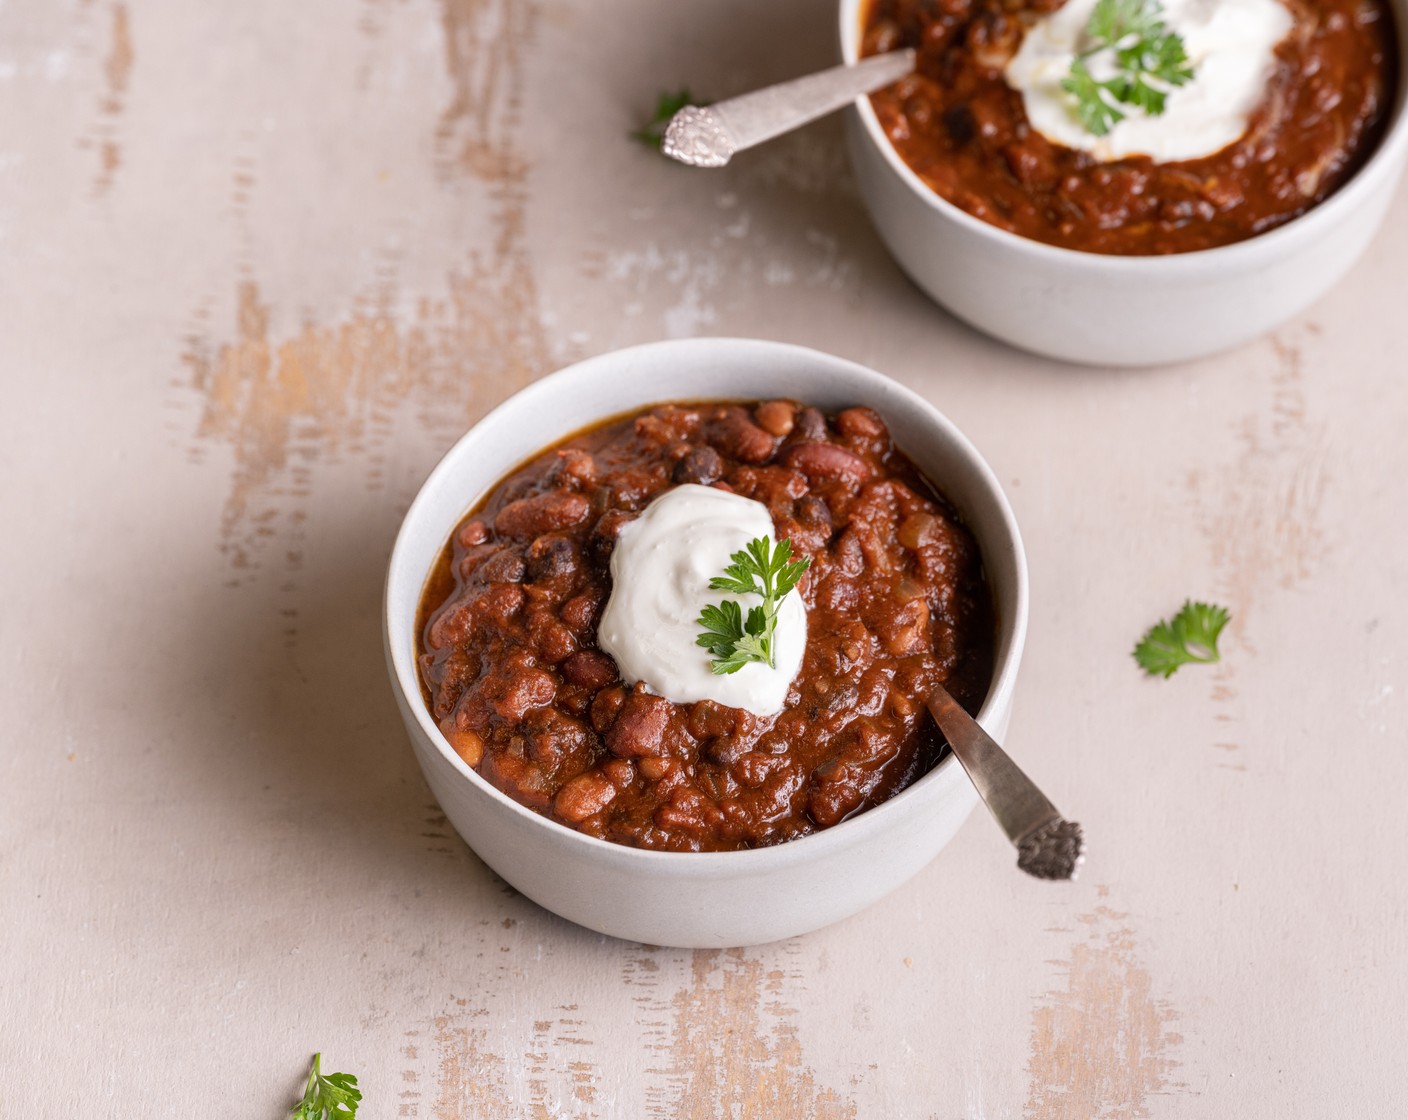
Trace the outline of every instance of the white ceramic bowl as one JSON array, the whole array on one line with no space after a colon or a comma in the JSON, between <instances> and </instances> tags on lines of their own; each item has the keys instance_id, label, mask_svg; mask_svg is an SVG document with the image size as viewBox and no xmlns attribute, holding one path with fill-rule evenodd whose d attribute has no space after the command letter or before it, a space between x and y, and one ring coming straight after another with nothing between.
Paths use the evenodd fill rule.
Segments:
<instances>
[{"instance_id":1,"label":"white ceramic bowl","mask_svg":"<svg viewBox=\"0 0 1408 1120\"><path fill-rule=\"evenodd\" d=\"M1171 256L1121 257L1062 249L1015 235L976 218L941 198L909 168L887 138L867 97L847 109L847 134L852 164L874 224L896 260L931 297L980 330L1019 347L1059 359L1088 364L1135 366L1182 361L1221 351L1264 334L1309 306L1344 276L1373 238L1392 200L1408 151L1408 81L1400 74L1389 127L1377 152L1341 190L1301 217L1265 234L1223 247ZM859 54L863 0L840 0L840 33L843 58L852 63ZM1392 0L1398 28L1400 58L1408 63L1408 0Z\"/></svg>"},{"instance_id":2,"label":"white ceramic bowl","mask_svg":"<svg viewBox=\"0 0 1408 1120\"><path fill-rule=\"evenodd\" d=\"M594 930L650 944L692 947L721 947L766 942L812 930L851 915L895 889L928 863L956 832L977 800L959 764L951 757L893 799L830 829L771 848L725 853L671 853L636 849L592 838L534 813L500 792L467 766L445 740L425 707L417 677L415 618L423 582L457 522L503 476L530 456L596 420L667 400L793 398L829 410L868 404L886 419L896 442L955 505L978 540L996 602L999 626L993 683L978 719L998 739L1006 730L1027 623L1028 582L1020 535L998 481L974 448L942 414L922 398L874 371L816 351L770 342L729 339L702 339L646 345L606 354L546 377L506 401L462 438L434 469L407 514L392 553L385 592L384 633L390 676L408 733L428 783L456 830L484 861L513 886L548 909Z\"/></svg>"}]
</instances>

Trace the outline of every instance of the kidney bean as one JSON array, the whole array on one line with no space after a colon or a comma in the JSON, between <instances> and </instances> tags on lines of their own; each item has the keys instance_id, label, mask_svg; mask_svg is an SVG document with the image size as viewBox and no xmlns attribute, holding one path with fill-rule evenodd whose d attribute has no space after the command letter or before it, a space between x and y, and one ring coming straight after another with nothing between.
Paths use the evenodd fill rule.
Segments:
<instances>
[{"instance_id":1,"label":"kidney bean","mask_svg":"<svg viewBox=\"0 0 1408 1120\"><path fill-rule=\"evenodd\" d=\"M607 559L614 548L616 538L622 527L634 519L636 513L631 511L612 509L603 514L594 526L591 537L592 550L597 558L603 562Z\"/></svg>"},{"instance_id":2,"label":"kidney bean","mask_svg":"<svg viewBox=\"0 0 1408 1120\"><path fill-rule=\"evenodd\" d=\"M641 510L662 487L668 476L663 464L659 464L653 469L617 469L607 475L603 484L609 488L609 502L612 507L632 512Z\"/></svg>"},{"instance_id":3,"label":"kidney bean","mask_svg":"<svg viewBox=\"0 0 1408 1120\"><path fill-rule=\"evenodd\" d=\"M572 683L593 690L598 690L618 679L618 669L613 659L606 654L595 650L584 650L574 653L563 662L562 669L563 676Z\"/></svg>"},{"instance_id":4,"label":"kidney bean","mask_svg":"<svg viewBox=\"0 0 1408 1120\"><path fill-rule=\"evenodd\" d=\"M600 603L600 595L587 592L569 599L561 608L560 616L565 624L577 635L585 635L594 622Z\"/></svg>"},{"instance_id":5,"label":"kidney bean","mask_svg":"<svg viewBox=\"0 0 1408 1120\"><path fill-rule=\"evenodd\" d=\"M590 453L577 449L568 448L558 451L559 462L555 475L557 480L567 485L582 489L590 487L597 477L597 463Z\"/></svg>"},{"instance_id":6,"label":"kidney bean","mask_svg":"<svg viewBox=\"0 0 1408 1120\"><path fill-rule=\"evenodd\" d=\"M462 580L469 581L484 563L501 552L501 546L494 544L479 544L466 549L458 559L457 570Z\"/></svg>"},{"instance_id":7,"label":"kidney bean","mask_svg":"<svg viewBox=\"0 0 1408 1120\"><path fill-rule=\"evenodd\" d=\"M735 710L727 708L711 700L705 700L694 703L688 710L687 719L687 728L691 736L700 740L721 736L734 729L736 720Z\"/></svg>"},{"instance_id":8,"label":"kidney bean","mask_svg":"<svg viewBox=\"0 0 1408 1120\"><path fill-rule=\"evenodd\" d=\"M775 448L775 441L771 435L752 421L745 410L737 407L730 407L719 411L716 418L707 426L711 441L723 454L746 463L762 463L771 457Z\"/></svg>"},{"instance_id":9,"label":"kidney bean","mask_svg":"<svg viewBox=\"0 0 1408 1120\"><path fill-rule=\"evenodd\" d=\"M814 407L807 406L802 408L797 412L794 423L794 434L804 440L824 440L827 436L828 430L826 420L822 413Z\"/></svg>"},{"instance_id":10,"label":"kidney bean","mask_svg":"<svg viewBox=\"0 0 1408 1120\"><path fill-rule=\"evenodd\" d=\"M625 700L625 689L619 686L605 689L597 693L590 710L590 719L593 729L599 734L603 734L609 730L617 718Z\"/></svg>"},{"instance_id":11,"label":"kidney bean","mask_svg":"<svg viewBox=\"0 0 1408 1120\"><path fill-rule=\"evenodd\" d=\"M476 574L480 579L490 582L520 583L524 579L526 568L523 559L512 551L502 550L485 561L478 569Z\"/></svg>"},{"instance_id":12,"label":"kidney bean","mask_svg":"<svg viewBox=\"0 0 1408 1120\"><path fill-rule=\"evenodd\" d=\"M858 487L872 476L872 469L866 461L845 448L832 444L813 441L805 441L789 446L783 457L784 464L806 476L809 482L836 482L852 487Z\"/></svg>"},{"instance_id":13,"label":"kidney bean","mask_svg":"<svg viewBox=\"0 0 1408 1120\"><path fill-rule=\"evenodd\" d=\"M535 628L534 633L539 655L546 664L555 665L574 655L577 649L577 641L571 630L550 615L545 615L540 629Z\"/></svg>"},{"instance_id":14,"label":"kidney bean","mask_svg":"<svg viewBox=\"0 0 1408 1120\"><path fill-rule=\"evenodd\" d=\"M511 502L500 510L494 521L495 531L501 535L512 537L533 537L555 530L568 528L584 520L590 510L590 500L578 493L556 490Z\"/></svg>"},{"instance_id":15,"label":"kidney bean","mask_svg":"<svg viewBox=\"0 0 1408 1120\"><path fill-rule=\"evenodd\" d=\"M485 542L488 538L488 531L483 521L477 518L471 518L462 524L457 533L457 540L461 547L467 549Z\"/></svg>"},{"instance_id":16,"label":"kidney bean","mask_svg":"<svg viewBox=\"0 0 1408 1120\"><path fill-rule=\"evenodd\" d=\"M633 757L645 755L664 755L669 753L664 744L665 734L673 706L663 698L635 689L626 699L619 715L605 737L607 748L618 757Z\"/></svg>"}]
</instances>

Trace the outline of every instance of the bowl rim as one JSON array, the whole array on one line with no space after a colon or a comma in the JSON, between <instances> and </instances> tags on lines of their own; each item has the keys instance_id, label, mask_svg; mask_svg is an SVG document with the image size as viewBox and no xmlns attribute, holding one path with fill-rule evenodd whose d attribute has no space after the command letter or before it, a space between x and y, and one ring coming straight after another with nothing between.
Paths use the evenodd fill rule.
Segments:
<instances>
[{"instance_id":1,"label":"bowl rim","mask_svg":"<svg viewBox=\"0 0 1408 1120\"><path fill-rule=\"evenodd\" d=\"M866 137L907 187L936 214L1007 249L1025 253L1053 264L1125 275L1150 269L1168 277L1234 266L1250 268L1272 261L1294 250L1294 239L1307 240L1330 231L1344 211L1363 203L1365 195L1375 189L1408 144L1408 0L1387 0L1395 19L1399 51L1397 85L1389 122L1379 144L1360 168L1338 190L1308 211L1268 231L1228 244L1179 253L1134 255L1100 253L1050 244L1006 230L967 213L931 189L903 159L883 131L868 94L859 96L853 104ZM839 0L839 33L842 62L853 65L859 56L861 11L873 0Z\"/></svg>"},{"instance_id":2,"label":"bowl rim","mask_svg":"<svg viewBox=\"0 0 1408 1120\"><path fill-rule=\"evenodd\" d=\"M710 336L648 343L608 351L561 368L516 391L479 420L452 444L423 481L399 526L388 564L382 603L383 642L393 684L404 711L413 714L421 733L471 786L520 818L600 863L649 866L699 878L762 873L824 857L831 851L856 845L883 832L895 814L918 797L969 781L951 753L929 772L886 801L824 830L768 847L720 852L678 852L639 848L590 836L531 810L492 785L459 757L434 722L422 698L414 654L405 656L404 618L392 619L392 586L413 579L417 604L428 572L405 572L411 548L410 529L435 490L454 474L455 466L510 410L522 410L560 390L563 385L607 376L623 359L668 361L668 356L687 348L705 347L718 351L720 360L737 361L766 352L842 372L862 386L879 387L913 410L966 461L990 506L1000 546L1011 550L1014 578L1011 601L1000 604L998 623L998 658L989 690L977 717L981 723L1001 702L1009 705L1025 644L1029 611L1029 575L1022 539L1011 506L994 472L972 443L941 410L908 387L864 365L811 348L767 340ZM519 465L501 466L490 487ZM482 489L470 497L465 513L482 497ZM446 525L442 535L447 539L454 525ZM585 421L608 419L612 412Z\"/></svg>"}]
</instances>

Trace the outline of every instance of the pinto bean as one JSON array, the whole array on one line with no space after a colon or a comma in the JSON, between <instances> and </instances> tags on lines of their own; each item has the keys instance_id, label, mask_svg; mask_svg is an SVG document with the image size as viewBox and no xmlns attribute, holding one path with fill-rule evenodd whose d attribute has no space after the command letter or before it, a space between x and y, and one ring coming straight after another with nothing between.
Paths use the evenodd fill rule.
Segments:
<instances>
[{"instance_id":1,"label":"pinto bean","mask_svg":"<svg viewBox=\"0 0 1408 1120\"><path fill-rule=\"evenodd\" d=\"M897 538L902 545L911 550L916 550L932 541L942 534L944 523L942 519L936 515L922 510L902 520L897 528Z\"/></svg>"},{"instance_id":2,"label":"pinto bean","mask_svg":"<svg viewBox=\"0 0 1408 1120\"><path fill-rule=\"evenodd\" d=\"M922 598L912 598L887 618L880 628L880 635L884 648L893 655L902 656L920 651L927 645L930 614L927 602Z\"/></svg>"},{"instance_id":3,"label":"pinto bean","mask_svg":"<svg viewBox=\"0 0 1408 1120\"><path fill-rule=\"evenodd\" d=\"M507 537L532 537L556 530L564 529L583 521L590 511L590 500L579 493L555 490L512 502L502 508L495 517L494 526L496 532Z\"/></svg>"},{"instance_id":4,"label":"pinto bean","mask_svg":"<svg viewBox=\"0 0 1408 1120\"><path fill-rule=\"evenodd\" d=\"M460 730L452 727L444 732L451 745L469 767L478 767L484 755L484 742L482 737L473 730Z\"/></svg>"},{"instance_id":5,"label":"pinto bean","mask_svg":"<svg viewBox=\"0 0 1408 1120\"><path fill-rule=\"evenodd\" d=\"M588 771L570 780L561 787L553 801L553 808L557 815L570 822L577 823L599 812L611 803L617 795L617 788L605 774L595 771Z\"/></svg>"},{"instance_id":6,"label":"pinto bean","mask_svg":"<svg viewBox=\"0 0 1408 1120\"><path fill-rule=\"evenodd\" d=\"M835 482L857 487L871 477L872 471L868 463L853 453L835 444L808 441L792 445L784 455L784 464L806 476L810 483Z\"/></svg>"},{"instance_id":7,"label":"pinto bean","mask_svg":"<svg viewBox=\"0 0 1408 1120\"><path fill-rule=\"evenodd\" d=\"M888 438L888 430L884 422L874 410L864 407L854 407L837 413L835 422L837 429L845 436L867 440L878 440Z\"/></svg>"},{"instance_id":8,"label":"pinto bean","mask_svg":"<svg viewBox=\"0 0 1408 1120\"><path fill-rule=\"evenodd\" d=\"M551 704L557 690L557 683L553 676L541 669L519 666L505 666L502 672L495 680L497 687L493 689L491 704L496 714L507 723L519 723L530 709Z\"/></svg>"},{"instance_id":9,"label":"pinto bean","mask_svg":"<svg viewBox=\"0 0 1408 1120\"><path fill-rule=\"evenodd\" d=\"M795 425L796 408L790 401L776 400L760 404L754 411L754 418L758 426L774 437L784 438L791 433Z\"/></svg>"}]
</instances>

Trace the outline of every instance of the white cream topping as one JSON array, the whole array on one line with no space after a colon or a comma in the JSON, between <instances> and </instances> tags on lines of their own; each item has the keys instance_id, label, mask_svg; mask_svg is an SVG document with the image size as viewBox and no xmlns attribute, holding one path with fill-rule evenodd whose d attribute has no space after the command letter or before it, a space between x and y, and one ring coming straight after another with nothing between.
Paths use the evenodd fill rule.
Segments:
<instances>
[{"instance_id":1,"label":"white cream topping","mask_svg":"<svg viewBox=\"0 0 1408 1120\"><path fill-rule=\"evenodd\" d=\"M1143 154L1159 162L1190 160L1213 154L1242 137L1274 67L1274 49L1292 27L1292 14L1280 0L1163 0L1164 20L1169 29L1182 37L1195 78L1168 91L1164 113L1152 117L1133 107L1121 107L1127 114L1102 137L1086 131L1076 116L1073 96L1060 87L1075 56L1090 47L1084 31L1098 0L1070 0L1059 10L1038 20L1027 32L1019 49L1006 68L1007 83L1022 93L1028 118L1036 129L1053 142L1090 152L1103 162ZM1086 61L1093 76L1101 81L1116 73L1112 52L1104 51Z\"/></svg>"},{"instance_id":2,"label":"white cream topping","mask_svg":"<svg viewBox=\"0 0 1408 1120\"><path fill-rule=\"evenodd\" d=\"M711 654L695 642L702 631L696 620L704 606L728 599L739 601L745 618L749 608L762 602L761 596L712 591L709 580L723 574L732 554L757 537L774 536L772 517L764 504L719 489L687 483L664 493L621 530L611 557L612 591L598 626L598 643L614 658L624 680L634 682L671 701L685 703L708 699L765 716L782 711L790 684L799 671L806 645L806 610L797 589L788 594L779 608L774 643L775 668L752 662L731 675L715 675L710 668Z\"/></svg>"}]
</instances>

